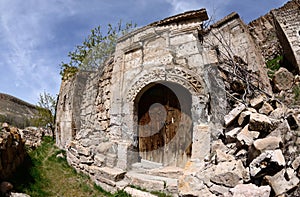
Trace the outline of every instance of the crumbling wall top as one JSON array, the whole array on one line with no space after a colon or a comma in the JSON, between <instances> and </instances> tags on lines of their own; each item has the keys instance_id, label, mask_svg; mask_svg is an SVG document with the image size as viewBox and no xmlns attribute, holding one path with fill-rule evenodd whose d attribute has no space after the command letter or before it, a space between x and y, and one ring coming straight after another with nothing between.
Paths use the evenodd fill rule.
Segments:
<instances>
[{"instance_id":1,"label":"crumbling wall top","mask_svg":"<svg viewBox=\"0 0 300 197\"><path fill-rule=\"evenodd\" d=\"M177 22L190 20L195 19L199 19L197 20L203 21L208 20L208 16L205 8L201 8L203 9L195 10L194 10L186 12L173 16L169 17L154 23L150 24L150 26L158 26L167 25L171 23Z\"/></svg>"},{"instance_id":2,"label":"crumbling wall top","mask_svg":"<svg viewBox=\"0 0 300 197\"><path fill-rule=\"evenodd\" d=\"M183 22L186 23L194 23L195 21L199 23L204 22L202 21L208 20L208 16L205 8L201 8L203 9L189 11L166 18L159 21L154 22L148 25L141 28L135 30L119 38L118 42L121 42L141 32L145 31L150 28L156 27L167 26L171 24Z\"/></svg>"},{"instance_id":3,"label":"crumbling wall top","mask_svg":"<svg viewBox=\"0 0 300 197\"><path fill-rule=\"evenodd\" d=\"M219 28L231 21L235 19L240 18L238 14L236 12L232 12L232 13L228 15L222 19L211 25L212 28Z\"/></svg>"}]
</instances>

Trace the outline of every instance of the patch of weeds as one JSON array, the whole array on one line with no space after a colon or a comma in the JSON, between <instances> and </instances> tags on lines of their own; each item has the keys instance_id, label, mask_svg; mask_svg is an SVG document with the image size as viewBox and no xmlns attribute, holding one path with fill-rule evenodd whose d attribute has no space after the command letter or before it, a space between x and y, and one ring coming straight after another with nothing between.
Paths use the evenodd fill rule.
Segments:
<instances>
[{"instance_id":1,"label":"patch of weeds","mask_svg":"<svg viewBox=\"0 0 300 197\"><path fill-rule=\"evenodd\" d=\"M170 195L166 194L162 192L157 191L154 191L150 192L150 193L159 197L173 197Z\"/></svg>"},{"instance_id":2,"label":"patch of weeds","mask_svg":"<svg viewBox=\"0 0 300 197\"><path fill-rule=\"evenodd\" d=\"M294 100L297 101L299 101L300 99L300 86L298 85L294 86L293 88Z\"/></svg>"},{"instance_id":3,"label":"patch of weeds","mask_svg":"<svg viewBox=\"0 0 300 197\"><path fill-rule=\"evenodd\" d=\"M142 188L139 186L134 185L130 185L128 186L134 189L136 189L142 191L148 192L146 189Z\"/></svg>"},{"instance_id":4,"label":"patch of weeds","mask_svg":"<svg viewBox=\"0 0 300 197\"><path fill-rule=\"evenodd\" d=\"M131 195L122 190L120 190L114 194L113 195L112 197L131 197Z\"/></svg>"},{"instance_id":5,"label":"patch of weeds","mask_svg":"<svg viewBox=\"0 0 300 197\"><path fill-rule=\"evenodd\" d=\"M268 69L268 73L267 71L269 78L273 78L274 75L277 70L279 70L280 66L281 67L280 63L282 62L283 58L283 56L279 56L275 58L266 62L266 65Z\"/></svg>"},{"instance_id":6,"label":"patch of weeds","mask_svg":"<svg viewBox=\"0 0 300 197\"><path fill-rule=\"evenodd\" d=\"M106 196L112 196L112 194L111 193L106 191L101 187L94 183L93 188L94 186L94 189L102 193Z\"/></svg>"},{"instance_id":7,"label":"patch of weeds","mask_svg":"<svg viewBox=\"0 0 300 197\"><path fill-rule=\"evenodd\" d=\"M106 191L101 187L95 184L94 183L94 188L103 194L107 197L131 197L131 195L122 190L117 191L116 193L112 194L111 193Z\"/></svg>"}]
</instances>

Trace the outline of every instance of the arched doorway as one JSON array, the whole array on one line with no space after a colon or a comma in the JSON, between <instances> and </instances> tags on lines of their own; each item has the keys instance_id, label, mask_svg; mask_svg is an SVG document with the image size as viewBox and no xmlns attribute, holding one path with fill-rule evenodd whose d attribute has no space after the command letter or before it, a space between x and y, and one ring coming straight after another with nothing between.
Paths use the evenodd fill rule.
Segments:
<instances>
[{"instance_id":1,"label":"arched doorway","mask_svg":"<svg viewBox=\"0 0 300 197\"><path fill-rule=\"evenodd\" d=\"M135 100L135 110L137 118L138 132L138 149L140 158L142 159L161 163L165 166L169 165L183 167L188 159L191 157L192 141L192 125L191 110L192 100L191 95L188 90L178 84L169 82L158 82L154 83L151 83L140 91Z\"/></svg>"}]
</instances>

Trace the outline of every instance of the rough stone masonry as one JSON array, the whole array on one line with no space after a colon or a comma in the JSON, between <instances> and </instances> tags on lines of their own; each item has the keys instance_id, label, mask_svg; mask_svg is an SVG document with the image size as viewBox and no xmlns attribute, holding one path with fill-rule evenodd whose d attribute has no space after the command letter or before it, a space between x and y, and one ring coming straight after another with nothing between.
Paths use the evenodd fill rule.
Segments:
<instances>
[{"instance_id":1,"label":"rough stone masonry","mask_svg":"<svg viewBox=\"0 0 300 197\"><path fill-rule=\"evenodd\" d=\"M290 149L297 145L297 119L295 114L289 111L272 97L272 87L269 81L261 49L247 26L243 23L238 14L233 13L209 27L205 27L205 22L208 18L205 8L180 14L153 23L127 34L119 39L114 54L95 72L78 72L73 78L62 81L57 108L56 131L56 142L59 147L66 150L68 163L78 171L86 173L99 185L105 189L113 192L122 189L138 197L145 194L131 187L133 185L152 191L159 191L178 196L237 196L241 194L245 196L260 196L279 195L294 191L299 183L299 158L295 154L287 161L284 155L283 144L292 139L295 143ZM287 49L283 48L291 59L298 59L296 44ZM280 9L274 12L273 20L282 25ZM287 39L291 35L281 31ZM299 4L298 0L289 3Z\"/></svg>"}]
</instances>

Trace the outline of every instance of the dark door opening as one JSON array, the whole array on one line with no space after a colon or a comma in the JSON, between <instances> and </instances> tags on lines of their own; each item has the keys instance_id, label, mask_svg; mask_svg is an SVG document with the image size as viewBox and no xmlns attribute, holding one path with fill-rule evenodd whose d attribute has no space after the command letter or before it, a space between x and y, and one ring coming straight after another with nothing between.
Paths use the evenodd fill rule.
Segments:
<instances>
[{"instance_id":1,"label":"dark door opening","mask_svg":"<svg viewBox=\"0 0 300 197\"><path fill-rule=\"evenodd\" d=\"M192 141L191 99L191 95L186 89L179 85L174 83L157 83L155 84L150 84L147 90L144 91L136 103L138 119L138 142L139 156L143 159L155 162L163 163L163 165L169 165L183 167L191 155Z\"/></svg>"}]
</instances>

